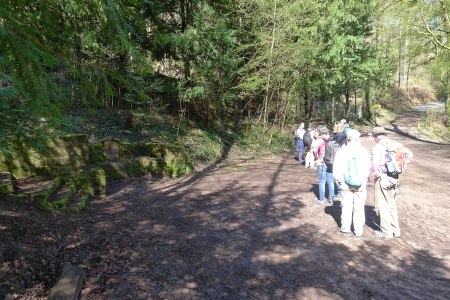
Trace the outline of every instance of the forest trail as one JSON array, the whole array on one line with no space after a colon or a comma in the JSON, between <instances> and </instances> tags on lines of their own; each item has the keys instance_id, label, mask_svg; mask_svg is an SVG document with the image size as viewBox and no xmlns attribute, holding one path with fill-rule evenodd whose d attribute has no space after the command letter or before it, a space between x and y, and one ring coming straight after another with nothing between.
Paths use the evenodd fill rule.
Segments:
<instances>
[{"instance_id":1,"label":"forest trail","mask_svg":"<svg viewBox=\"0 0 450 300\"><path fill-rule=\"evenodd\" d=\"M82 214L55 218L49 213L38 211L25 212L4 209L0 221L2 234L10 232L11 245L27 251L27 255L10 253L12 249L6 249L13 262L17 256L20 265L29 262L36 274L43 272L54 276L46 279L43 274L25 282L29 288L16 291L20 297L45 296L56 277L55 270L66 260L82 266L87 274L82 293L82 299L367 299L447 299L450 292L450 198L448 194L450 177L450 146L421 140L414 129L421 112L417 110L400 115L392 124L386 124L393 138L400 141L414 152L414 159L401 179L401 192L398 205L402 237L389 240L378 239L371 234L378 221L373 209L373 185L369 186L369 195L366 205L366 223L362 237L343 237L336 234L340 216L340 206L321 206L316 204L317 176L315 170L306 169L294 159L294 155L248 162L226 162L216 169L199 172L174 180L155 180L143 177L111 183L106 200L92 202ZM363 144L371 151L374 143L370 136L362 135ZM3 266L2 274L10 275Z\"/></svg>"}]
</instances>

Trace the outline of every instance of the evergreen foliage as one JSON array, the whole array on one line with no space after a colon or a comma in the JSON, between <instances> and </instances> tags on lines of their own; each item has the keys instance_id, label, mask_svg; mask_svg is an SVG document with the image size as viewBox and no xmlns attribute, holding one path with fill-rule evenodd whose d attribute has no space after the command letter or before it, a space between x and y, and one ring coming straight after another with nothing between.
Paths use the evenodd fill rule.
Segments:
<instances>
[{"instance_id":1,"label":"evergreen foliage","mask_svg":"<svg viewBox=\"0 0 450 300\"><path fill-rule=\"evenodd\" d=\"M273 143L273 133L298 119L328 121L344 116L357 119L356 106L363 106L364 118L373 120L373 106L378 104L387 90L393 87L408 89L413 73L427 74L442 99L448 103L450 91L449 18L450 0L423 1L337 0L316 1L262 0L164 0L145 1L123 0L44 0L40 1L0 1L0 130L2 147L6 147L8 139L21 138L31 143L30 134L39 130L48 134L38 123L43 116L53 128L61 128L66 110L98 108L123 109L169 113L179 118L179 124L189 121L200 122L205 126L218 129L222 123L240 124L244 121L261 125L268 134L268 143Z\"/></svg>"}]
</instances>

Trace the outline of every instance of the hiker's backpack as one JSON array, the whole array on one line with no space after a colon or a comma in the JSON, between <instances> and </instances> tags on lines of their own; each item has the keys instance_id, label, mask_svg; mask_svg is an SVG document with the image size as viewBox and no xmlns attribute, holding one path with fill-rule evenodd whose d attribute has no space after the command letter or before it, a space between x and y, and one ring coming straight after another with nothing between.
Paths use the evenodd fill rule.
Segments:
<instances>
[{"instance_id":1,"label":"hiker's backpack","mask_svg":"<svg viewBox=\"0 0 450 300\"><path fill-rule=\"evenodd\" d=\"M348 159L344 167L344 179L346 184L351 188L358 188L362 186L364 179L362 174L361 161L360 163L361 160L358 154L348 155Z\"/></svg>"},{"instance_id":2,"label":"hiker's backpack","mask_svg":"<svg viewBox=\"0 0 450 300\"><path fill-rule=\"evenodd\" d=\"M307 147L311 146L312 140L310 130L306 130L306 131L303 136L303 140L304 146L309 146Z\"/></svg>"},{"instance_id":3,"label":"hiker's backpack","mask_svg":"<svg viewBox=\"0 0 450 300\"><path fill-rule=\"evenodd\" d=\"M386 147L385 160L386 160L385 165L385 171L388 176L395 177L403 173L406 165L406 157L403 145L401 143L393 141L389 141L385 146Z\"/></svg>"},{"instance_id":4,"label":"hiker's backpack","mask_svg":"<svg viewBox=\"0 0 450 300\"><path fill-rule=\"evenodd\" d=\"M337 141L333 139L334 140L330 140L326 143L324 157L324 161L327 166L329 166L333 165L335 156L337 151L339 150L340 146L337 142Z\"/></svg>"},{"instance_id":5,"label":"hiker's backpack","mask_svg":"<svg viewBox=\"0 0 450 300\"><path fill-rule=\"evenodd\" d=\"M348 134L351 129L348 125L347 127L344 128L343 131L346 137L348 137Z\"/></svg>"}]
</instances>

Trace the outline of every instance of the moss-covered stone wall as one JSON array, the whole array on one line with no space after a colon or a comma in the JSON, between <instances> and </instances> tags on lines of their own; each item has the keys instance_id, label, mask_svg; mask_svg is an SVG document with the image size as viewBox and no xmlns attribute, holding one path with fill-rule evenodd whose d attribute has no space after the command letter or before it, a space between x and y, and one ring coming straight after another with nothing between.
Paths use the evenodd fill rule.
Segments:
<instances>
[{"instance_id":1,"label":"moss-covered stone wall","mask_svg":"<svg viewBox=\"0 0 450 300\"><path fill-rule=\"evenodd\" d=\"M0 149L0 171L5 171L10 173L16 178L36 177L53 178L59 176L82 173L88 163L89 155L88 141L86 135L67 135L65 136L49 138L40 145L33 148L30 148L19 141L14 143L8 151Z\"/></svg>"},{"instance_id":2,"label":"moss-covered stone wall","mask_svg":"<svg viewBox=\"0 0 450 300\"><path fill-rule=\"evenodd\" d=\"M0 172L7 172L17 179L29 177L54 178L61 176L65 176L81 174L96 174L95 179L100 172L98 168L104 169L106 180L138 176L150 173L156 176L166 176L175 177L192 171L192 163L182 144L136 143L131 143L110 139L105 140L100 143L88 145L87 135L67 135L60 137L50 138L39 148L28 148L19 142L14 144L11 151L0 151Z\"/></svg>"}]
</instances>

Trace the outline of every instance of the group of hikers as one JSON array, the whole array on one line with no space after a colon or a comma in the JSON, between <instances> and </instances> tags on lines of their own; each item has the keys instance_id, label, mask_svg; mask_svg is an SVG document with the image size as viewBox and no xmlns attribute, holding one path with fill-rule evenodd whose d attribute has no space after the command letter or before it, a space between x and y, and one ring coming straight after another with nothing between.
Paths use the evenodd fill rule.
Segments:
<instances>
[{"instance_id":1,"label":"group of hikers","mask_svg":"<svg viewBox=\"0 0 450 300\"><path fill-rule=\"evenodd\" d=\"M299 162L306 168L316 168L318 176L319 194L318 204L325 205L327 200L326 195L326 187L328 187L328 201L332 206L336 200L340 200L342 209L341 216L341 225L338 229L338 234L345 236L352 236L351 226L353 222L353 235L362 236L365 222L365 202L367 198L367 184L370 176L374 177L374 186L375 210L380 219L379 230L372 231L374 236L387 239L401 236L397 208L397 203L399 187L399 176L413 157L412 152L401 144L389 138L386 130L382 127L374 127L371 132L375 142L371 156L366 148L361 144L359 131L351 128L346 120L342 120L335 123L331 136L326 126L322 125L306 128L303 122L295 131L295 143Z\"/></svg>"}]
</instances>

